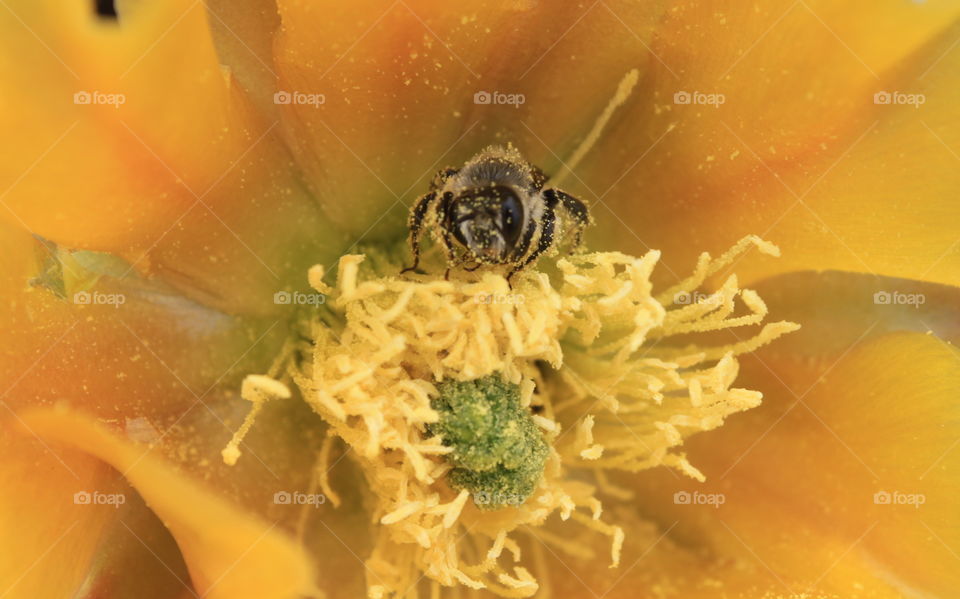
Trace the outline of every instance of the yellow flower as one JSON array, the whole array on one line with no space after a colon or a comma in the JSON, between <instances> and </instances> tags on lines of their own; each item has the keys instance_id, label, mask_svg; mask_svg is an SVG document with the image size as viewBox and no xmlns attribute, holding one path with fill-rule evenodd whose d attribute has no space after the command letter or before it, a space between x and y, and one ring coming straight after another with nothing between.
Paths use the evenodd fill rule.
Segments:
<instances>
[{"instance_id":1,"label":"yellow flower","mask_svg":"<svg viewBox=\"0 0 960 599\"><path fill-rule=\"evenodd\" d=\"M666 468L609 475L602 488L603 520L625 531L618 569L610 569L610 535L581 536L567 554L548 541L532 560L541 589L559 596L947 596L958 587L958 358L955 343L960 280L957 79L960 7L951 2L620 2L573 3L493 2L462 7L436 2L116 2L117 18L96 14L93 3L1 2L0 194L4 336L0 597L226 597L362 596L414 552L377 553L376 536L405 514L377 514L370 470L325 435L330 425L305 383L302 398L281 399L285 389L249 375L298 366L318 348L314 319L273 300L276 293L309 293L307 271L316 264L330 271L344 254L389 252L404 238L407 208L439 168L461 163L485 145L511 143L590 206L598 224L588 234L589 249L662 256L650 275L655 296L689 274L703 250L718 255L749 234L761 235L782 249L778 260L749 256L731 267L776 320L802 322L803 328L740 360L738 386L763 392L763 404L683 443L684 460L706 476L703 485ZM258 410L232 467L220 455L251 410ZM275 493L319 494L338 501L286 506ZM713 347L747 339L734 328L711 332ZM610 120L582 156L576 152L604 113ZM605 110L634 70L637 82L611 113ZM562 541L571 527L538 528ZM516 571L506 585L528 581ZM304 333L291 350L291 331Z\"/></svg>"}]
</instances>

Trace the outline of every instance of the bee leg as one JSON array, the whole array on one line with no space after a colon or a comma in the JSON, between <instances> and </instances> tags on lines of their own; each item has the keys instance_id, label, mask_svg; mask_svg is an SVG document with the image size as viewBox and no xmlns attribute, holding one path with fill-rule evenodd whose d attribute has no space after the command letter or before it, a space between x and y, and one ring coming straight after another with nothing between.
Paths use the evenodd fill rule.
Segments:
<instances>
[{"instance_id":1,"label":"bee leg","mask_svg":"<svg viewBox=\"0 0 960 599\"><path fill-rule=\"evenodd\" d=\"M554 241L554 237L556 217L555 206L556 208L556 198L545 197L546 201L543 215L541 223L541 230L537 245L524 260L510 271L506 278L509 284L511 277L536 260L542 254L550 248Z\"/></svg>"},{"instance_id":2,"label":"bee leg","mask_svg":"<svg viewBox=\"0 0 960 599\"><path fill-rule=\"evenodd\" d=\"M544 198L549 201L553 201L555 205L560 204L564 209L565 213L572 217L575 224L575 233L573 246L571 249L571 253L579 247L581 243L583 231L590 222L589 212L587 207L582 201L575 197L562 191L555 189L548 189L543 192Z\"/></svg>"},{"instance_id":3,"label":"bee leg","mask_svg":"<svg viewBox=\"0 0 960 599\"><path fill-rule=\"evenodd\" d=\"M430 185L431 195L433 195L444 187L447 180L458 173L459 169L447 167L436 173ZM453 196L449 191L440 198L439 215L438 220L442 228L447 222L447 208ZM453 258L452 245L447 234L444 232L443 240L447 250L448 258L448 265L445 271L444 279L449 280L450 267L449 265Z\"/></svg>"},{"instance_id":4,"label":"bee leg","mask_svg":"<svg viewBox=\"0 0 960 599\"><path fill-rule=\"evenodd\" d=\"M449 275L451 270L451 266L459 262L457 258L453 243L450 235L445 229L442 236L443 243L446 249L447 257L447 266L445 272L444 279L449 282Z\"/></svg>"},{"instance_id":5,"label":"bee leg","mask_svg":"<svg viewBox=\"0 0 960 599\"><path fill-rule=\"evenodd\" d=\"M420 259L420 241L423 230L423 225L427 212L436 198L436 194L433 191L420 197L410 215L408 222L408 226L410 230L410 246L414 261L413 265L401 270L401 274L414 270L418 267Z\"/></svg>"}]
</instances>

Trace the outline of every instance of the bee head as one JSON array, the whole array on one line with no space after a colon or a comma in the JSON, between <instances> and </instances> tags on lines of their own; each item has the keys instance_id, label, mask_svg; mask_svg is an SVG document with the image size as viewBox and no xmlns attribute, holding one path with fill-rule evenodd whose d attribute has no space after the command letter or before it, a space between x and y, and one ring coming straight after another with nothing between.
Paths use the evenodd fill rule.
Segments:
<instances>
[{"instance_id":1,"label":"bee head","mask_svg":"<svg viewBox=\"0 0 960 599\"><path fill-rule=\"evenodd\" d=\"M520 238L524 219L523 204L516 190L507 185L492 185L472 188L460 192L454 199L450 207L448 224L453 237L472 253L481 262L489 264L502 264L507 262L514 251Z\"/></svg>"}]
</instances>

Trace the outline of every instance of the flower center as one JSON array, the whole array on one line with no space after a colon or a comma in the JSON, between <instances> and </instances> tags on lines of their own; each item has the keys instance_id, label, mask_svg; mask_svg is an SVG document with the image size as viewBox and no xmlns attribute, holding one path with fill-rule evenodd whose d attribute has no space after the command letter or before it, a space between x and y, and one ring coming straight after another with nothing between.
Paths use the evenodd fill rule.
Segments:
<instances>
[{"instance_id":1,"label":"flower center","mask_svg":"<svg viewBox=\"0 0 960 599\"><path fill-rule=\"evenodd\" d=\"M677 449L690 434L719 427L728 415L759 405L761 393L731 387L737 374L737 357L799 327L786 321L768 324L733 344L718 346L689 345L689 334L761 324L768 310L755 291L740 289L732 275L712 294L697 291L705 281L751 247L776 256L776 247L750 236L716 260L703 253L692 276L656 294L649 278L660 256L656 250L637 258L618 253L587 253L558 260L556 281L543 272L525 271L510 284L499 274L456 275L448 281L426 276L397 278L400 266L378 257L371 268L360 254L341 258L334 287L325 284L320 266L310 270L311 285L330 298L301 324L300 341L291 343L266 376L253 375L244 382L243 396L253 402L253 410L223 455L228 464L239 458L238 444L263 402L290 394L278 379L292 379L306 402L329 424L331 433L348 445L377 501L374 515L380 526L368 564L370 597L403 595L423 577L434 588L462 585L510 596L533 596L545 571L529 571L527 556L549 546L581 555L584 548L549 529L573 525L610 537L612 565L618 564L624 532L605 518L600 498L616 501L625 491L609 484L606 472L617 470L634 472L665 464L701 481L704 477Z\"/></svg>"}]
</instances>

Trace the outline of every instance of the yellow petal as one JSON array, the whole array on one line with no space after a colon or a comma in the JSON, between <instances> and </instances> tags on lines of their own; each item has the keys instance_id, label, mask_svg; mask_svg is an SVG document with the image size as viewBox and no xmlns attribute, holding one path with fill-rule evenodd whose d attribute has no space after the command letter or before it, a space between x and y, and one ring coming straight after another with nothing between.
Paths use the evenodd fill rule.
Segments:
<instances>
[{"instance_id":1,"label":"yellow petal","mask_svg":"<svg viewBox=\"0 0 960 599\"><path fill-rule=\"evenodd\" d=\"M160 4L120 3L118 23L96 18L89 2L64 7L54 2L21 2L0 13L4 50L0 63L0 80L11 93L4 95L0 121L8 137L0 152L0 189L5 189L3 219L66 246L110 251L124 256L142 273L161 277L186 295L226 311L264 313L277 310L270 298L276 290L302 283L304 269L344 242L325 222L301 183L270 115L260 116L227 70L220 67L203 3L179 1Z\"/></svg>"},{"instance_id":2,"label":"yellow petal","mask_svg":"<svg viewBox=\"0 0 960 599\"><path fill-rule=\"evenodd\" d=\"M0 569L0 593L9 598L57 598L72 596L80 589L92 593L110 592L120 597L125 592L148 598L170 598L190 583L174 541L153 514L146 509L139 497L114 471L100 461L76 452L54 450L33 434L21 435L16 417L4 409L4 415L0 424L0 442L5 458L0 466L0 477L5 490L0 500L0 551L4 556Z\"/></svg>"},{"instance_id":3,"label":"yellow petal","mask_svg":"<svg viewBox=\"0 0 960 599\"><path fill-rule=\"evenodd\" d=\"M123 247L144 241L138 237L148 234L153 241L191 202L190 195L177 179L201 189L229 164L214 148L227 129L229 141L218 148L239 147L237 125L227 125L229 93L209 40L202 6L181 1L140 7L126 16L121 26L96 18L91 4L76 4L66 7L50 2L17 2L2 13L0 27L4 33L4 58L0 64L0 77L8 93L0 117L9 137L1 159L3 188L12 187L5 201L14 213L4 215L47 237L78 246Z\"/></svg>"},{"instance_id":4,"label":"yellow petal","mask_svg":"<svg viewBox=\"0 0 960 599\"><path fill-rule=\"evenodd\" d=\"M589 7L575 4L492 1L452 12L445 3L428 0L392 3L364 0L348 4L278 1L282 25L275 45L280 88L289 102L281 106L282 125L295 155L331 220L354 235L397 237L403 230L407 204L426 190L432 176L442 167L459 164L490 143L514 142L535 161L552 156L551 149L564 150L585 134L628 70L642 69L654 59L643 46L661 9L652 3L607 2ZM498 105L475 103L475 93L523 94L523 103Z\"/></svg>"},{"instance_id":5,"label":"yellow petal","mask_svg":"<svg viewBox=\"0 0 960 599\"><path fill-rule=\"evenodd\" d=\"M222 499L242 507L247 513L276 524L275 531L292 535L312 557L317 574L329 596L339 596L328 591L335 587L345 598L364 595L364 560L368 558L373 545L369 530L369 514L365 509L363 475L343 445L335 442L326 461L318 459L326 436L326 425L299 397L269 402L260 412L239 447L241 455L232 467L224 463L222 452L250 410L251 403L227 392L218 395L206 405L187 412L151 447L151 454L174 466L183 476L202 481ZM339 505L326 495L327 490L319 484L321 473L328 478L332 492L339 496ZM291 503L277 502L277 494L292 496ZM316 503L297 500L308 496L318 499Z\"/></svg>"},{"instance_id":6,"label":"yellow petal","mask_svg":"<svg viewBox=\"0 0 960 599\"><path fill-rule=\"evenodd\" d=\"M78 305L69 293L64 299L44 285L30 287L27 282L43 273L39 266L51 258L47 249L31 236L7 229L0 237L0 282L9 300L0 314L7 341L0 369L5 385L4 403L15 409L67 400L72 406L116 423L127 439L151 444L157 455L214 489L216 494L277 525L277 530L299 535L313 555L326 556L319 568L325 580L333 580L346 591L362 593L363 567L358 555L366 556L365 535L355 534L366 526L366 520L344 460L331 470L340 494L349 499L335 511L329 501L318 509L274 504L273 497L276 492L309 492L318 442L315 418L303 414L307 407L295 400L265 410L242 448L244 456L234 468L223 466L220 452L249 409L249 403L235 396L243 374L265 371L286 333L275 321L259 321L225 316L140 283L99 277L88 293L125 295L123 305ZM343 539L350 543L350 551L344 551Z\"/></svg>"},{"instance_id":7,"label":"yellow petal","mask_svg":"<svg viewBox=\"0 0 960 599\"><path fill-rule=\"evenodd\" d=\"M736 551L718 551L697 533L685 534L681 531L680 516L672 516L657 523L634 514L631 520L619 510L618 517L625 522L626 539L622 552L623 561L618 568L612 570L604 559L607 548L587 537L575 539L580 551L589 550L594 558L573 556L543 545L532 545L530 550L541 554L549 576L541 579L554 595L582 599L601 597L609 599L655 599L672 598L711 599L725 597L741 599L802 597L805 589L810 597L832 597L884 599L896 599L904 596L894 588L865 569L844 571L849 580L857 583L846 585L847 592L832 594L825 588L808 589L782 572L772 574L757 558L741 548ZM810 548L797 545L792 556L808 555Z\"/></svg>"},{"instance_id":8,"label":"yellow petal","mask_svg":"<svg viewBox=\"0 0 960 599\"><path fill-rule=\"evenodd\" d=\"M25 597L52 598L68 596L81 584L97 546L97 535L106 528L115 510L109 506L86 506L73 503L73 494L86 489L111 487L110 477L103 465L85 456L52 453L38 439L13 434L15 419L7 409L0 407L3 412L1 443L4 457L0 470L4 492L0 497L0 542L4 559L0 561L0 589L11 597ZM57 577L48 575L53 567L59 568Z\"/></svg>"},{"instance_id":9,"label":"yellow petal","mask_svg":"<svg viewBox=\"0 0 960 599\"><path fill-rule=\"evenodd\" d=\"M176 542L169 531L154 513L147 508L142 499L129 485L123 482L124 493L112 496L98 490L81 492L85 498L89 493L93 501L125 501L118 509L108 502L107 507L116 513L108 528L98 535L91 535L97 546L89 571L78 592L91 594L104 593L116 597L133 596L146 599L171 599L194 595L189 573ZM48 574L57 570L54 566L45 569ZM122 480L117 472L109 470L116 479Z\"/></svg>"},{"instance_id":10,"label":"yellow petal","mask_svg":"<svg viewBox=\"0 0 960 599\"><path fill-rule=\"evenodd\" d=\"M960 287L865 274L830 271L788 273L758 282L756 288L773 314L781 318L803 323L802 328L779 343L765 348L754 357L747 357L744 363L744 376L765 380L764 389L768 392L803 394L819 377L829 375L828 369L849 349L885 333L900 332L930 333L955 346L960 340L960 321L957 317L957 309L960 304ZM775 366L774 370L767 369L764 364Z\"/></svg>"},{"instance_id":11,"label":"yellow petal","mask_svg":"<svg viewBox=\"0 0 960 599\"><path fill-rule=\"evenodd\" d=\"M207 9L212 38L220 63L229 68L236 81L253 103L263 112L268 114L276 111L277 107L273 102L273 95L276 90L277 77L273 57L273 40L280 23L275 0L209 0L204 3Z\"/></svg>"},{"instance_id":12,"label":"yellow petal","mask_svg":"<svg viewBox=\"0 0 960 599\"><path fill-rule=\"evenodd\" d=\"M665 265L682 273L701 250L715 251L752 232L779 244L785 257L778 261L752 261L737 271L747 280L774 273L807 268L855 270L955 284L960 280L954 223L960 218L955 201L959 128L950 113L956 102L956 54L949 51L959 31L943 29L957 17L958 4L949 2L784 2L762 4L722 3L709 11L681 5L670 10L652 48L679 75L675 78L662 69L641 82L630 107L584 165L585 197L602 197L609 208L595 207L603 230L618 233L605 239L617 247L653 247L664 250ZM926 93L926 105L874 105L875 92ZM724 95L723 104L676 101L675 93Z\"/></svg>"},{"instance_id":13,"label":"yellow petal","mask_svg":"<svg viewBox=\"0 0 960 599\"><path fill-rule=\"evenodd\" d=\"M213 390L239 383L245 372L264 368L278 349L285 333L276 321L227 316L183 298L168 287L146 283L134 276L124 278L87 272L76 258L61 265L56 256L70 257L3 223L0 228L0 284L5 300L0 309L0 324L5 341L0 354L0 375L4 382L4 401L12 406L49 404L64 398L102 417L123 419L125 425L156 437L187 410L202 408L199 400L211 401L216 395ZM90 279L89 285L70 287L63 278Z\"/></svg>"},{"instance_id":14,"label":"yellow petal","mask_svg":"<svg viewBox=\"0 0 960 599\"><path fill-rule=\"evenodd\" d=\"M94 455L122 472L151 508L164 520L180 547L198 593L215 598L294 598L315 593L312 566L305 553L286 535L275 529L275 524L247 514L202 486L187 479L161 460L145 453L144 449L122 439L88 417L64 410L34 409L21 413L23 423L48 442L66 445Z\"/></svg>"},{"instance_id":15,"label":"yellow petal","mask_svg":"<svg viewBox=\"0 0 960 599\"><path fill-rule=\"evenodd\" d=\"M828 362L826 372L811 358L807 389L795 395L780 385L772 389L746 367L741 380L765 391L764 405L732 420L719 432L690 439L688 458L708 476L705 486L677 480L664 472L640 478L638 487L661 523L677 522L675 533L719 557L728 556L751 564L756 572L791 592L814 591L852 596L886 588L881 596L912 592L945 595L958 586L955 549L960 543L954 498L960 490L955 444L958 433L955 391L960 382L960 352L933 336L910 333L889 333L858 344ZM723 495L722 506L677 504L671 495L678 490ZM791 363L762 356L764 367L778 372Z\"/></svg>"}]
</instances>

